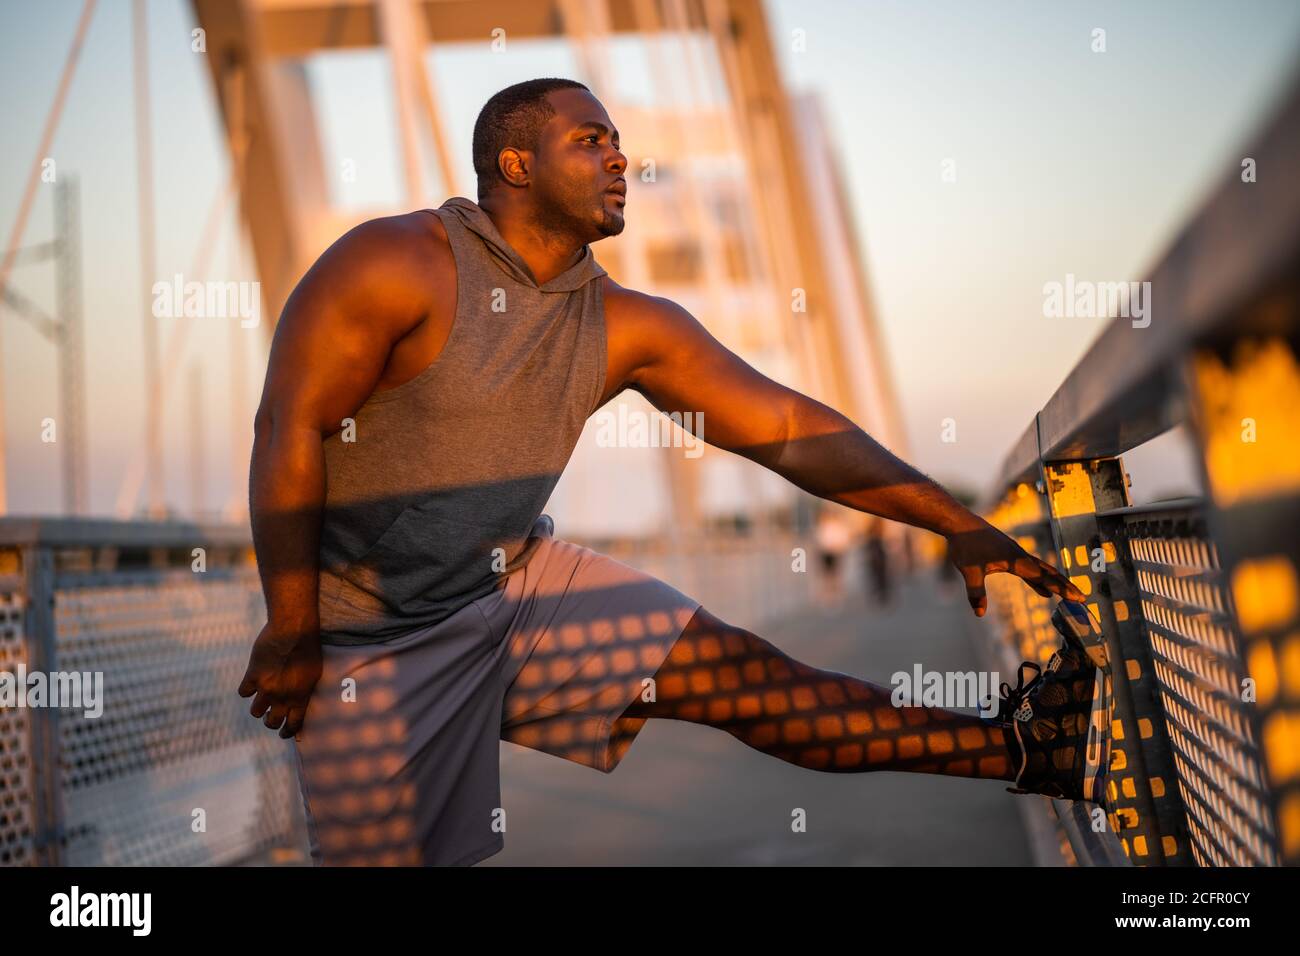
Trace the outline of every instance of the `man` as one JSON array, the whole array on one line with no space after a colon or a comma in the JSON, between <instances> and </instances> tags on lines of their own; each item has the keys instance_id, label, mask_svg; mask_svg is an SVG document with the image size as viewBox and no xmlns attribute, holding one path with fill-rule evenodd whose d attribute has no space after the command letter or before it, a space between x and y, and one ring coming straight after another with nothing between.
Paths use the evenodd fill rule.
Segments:
<instances>
[{"instance_id":1,"label":"man","mask_svg":"<svg viewBox=\"0 0 1300 956\"><path fill-rule=\"evenodd\" d=\"M904 770L1013 780L1019 789L1095 801L1101 777L1096 711L1106 682L1056 616L1068 644L1045 673L1005 691L997 718L890 704L891 690L796 662L757 635L726 623L671 586L557 537L543 509L589 415L626 387L664 411L692 411L706 419L711 443L762 464L815 496L944 535L975 614L985 614L985 575L1010 571L1042 596L1083 597L1072 585L833 410L762 376L715 340L683 307L616 284L595 261L588 244L623 231L627 165L613 121L585 86L566 80L534 80L502 90L486 103L473 131L479 202L453 197L438 209L370 221L348 232L320 257L289 297L276 331L257 420L249 489L254 538L269 613L238 692L253 699L250 713L293 742L316 863L472 864L503 848L498 741L506 739L610 773L649 717L707 723L778 759L824 771Z\"/></svg>"}]
</instances>

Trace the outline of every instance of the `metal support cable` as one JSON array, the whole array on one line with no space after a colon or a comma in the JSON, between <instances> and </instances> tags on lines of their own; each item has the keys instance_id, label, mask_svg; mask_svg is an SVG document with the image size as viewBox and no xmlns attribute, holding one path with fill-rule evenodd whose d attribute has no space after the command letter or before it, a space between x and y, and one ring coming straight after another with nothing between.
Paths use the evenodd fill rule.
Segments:
<instances>
[{"instance_id":1,"label":"metal support cable","mask_svg":"<svg viewBox=\"0 0 1300 956\"><path fill-rule=\"evenodd\" d=\"M3 260L0 260L0 297L6 289L10 272L15 262L30 213L40 178L43 160L48 155L62 112L79 57L90 20L97 0L85 0L63 69L53 103L47 113L45 125L35 154L17 216L6 244ZM3 343L0 335L0 516L7 512L7 486L4 456Z\"/></svg>"},{"instance_id":2,"label":"metal support cable","mask_svg":"<svg viewBox=\"0 0 1300 956\"><path fill-rule=\"evenodd\" d=\"M146 386L146 443L149 510L159 516L165 508L162 441L162 413L157 323L149 306L152 287L156 278L155 257L156 253L150 110L149 103L147 12L144 0L133 0L133 76L137 169L137 194L138 204L144 375Z\"/></svg>"}]
</instances>

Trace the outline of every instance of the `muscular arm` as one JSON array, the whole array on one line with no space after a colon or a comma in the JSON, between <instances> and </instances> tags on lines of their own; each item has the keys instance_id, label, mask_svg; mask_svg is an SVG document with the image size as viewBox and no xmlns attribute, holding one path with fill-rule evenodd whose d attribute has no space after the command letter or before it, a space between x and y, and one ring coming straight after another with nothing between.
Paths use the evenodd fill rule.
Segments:
<instances>
[{"instance_id":1,"label":"muscular arm","mask_svg":"<svg viewBox=\"0 0 1300 956\"><path fill-rule=\"evenodd\" d=\"M607 296L607 319L611 324L610 374L619 380L606 390L612 395L620 386L635 389L660 410L703 413L705 441L755 461L818 497L943 535L949 540L950 555L965 576L973 609L980 615L986 606L982 577L991 571L1009 571L1023 577L1039 594L1057 593L1080 601L1084 597L1057 570L1033 557L955 499L931 479L891 453L841 413L764 376L718 342L692 315L672 301L615 288Z\"/></svg>"},{"instance_id":2,"label":"muscular arm","mask_svg":"<svg viewBox=\"0 0 1300 956\"><path fill-rule=\"evenodd\" d=\"M394 344L419 324L429 312L428 281L420 281L419 270L427 268L431 238L427 226L402 216L368 222L347 233L321 256L290 295L274 334L262 397L256 417L250 472L250 513L254 545L268 612L267 626L259 636L239 692L244 697L257 693L250 711L275 730L286 720L280 736L293 736L301 726L308 695L319 675L318 553L325 484L322 439L340 429L376 388Z\"/></svg>"}]
</instances>

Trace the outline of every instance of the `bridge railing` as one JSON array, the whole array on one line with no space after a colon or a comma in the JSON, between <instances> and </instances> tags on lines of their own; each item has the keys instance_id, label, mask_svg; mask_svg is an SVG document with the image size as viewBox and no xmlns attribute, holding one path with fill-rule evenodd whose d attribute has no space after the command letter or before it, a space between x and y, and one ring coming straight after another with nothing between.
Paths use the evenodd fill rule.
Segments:
<instances>
[{"instance_id":1,"label":"bridge railing","mask_svg":"<svg viewBox=\"0 0 1300 956\"><path fill-rule=\"evenodd\" d=\"M262 727L236 692L253 640L266 618L248 527L170 522L3 518L0 522L0 682L32 674L102 674L101 713L91 718L84 707L20 706L0 695L0 865L192 865L274 861L303 862L306 842L289 744ZM808 541L786 530L762 535L714 534L687 547L621 539L591 542L615 557L662 577L690 594L709 593L712 605L751 625L792 612L811 599L811 574L790 574L793 549Z\"/></svg>"},{"instance_id":2,"label":"bridge railing","mask_svg":"<svg viewBox=\"0 0 1300 956\"><path fill-rule=\"evenodd\" d=\"M1115 751L1104 819L1078 806L1050 800L1052 814L1078 862L1148 865L1267 865L1300 863L1300 362L1300 90L1297 83L1256 138L1151 274L1146 318L1115 316L1007 455L984 514L1028 549L1063 570L1085 594L1107 633L1116 690ZM1177 426L1184 427L1193 444L1204 496L1133 507L1122 455ZM990 604L999 622L998 663L1011 671L1022 658L1044 662L1059 641L1049 622L1050 604L1002 574L989 579Z\"/></svg>"},{"instance_id":3,"label":"bridge railing","mask_svg":"<svg viewBox=\"0 0 1300 956\"><path fill-rule=\"evenodd\" d=\"M235 692L265 613L249 539L244 528L179 523L7 518L0 521L0 671L45 675L77 675L81 690L79 705L0 706L0 865L97 865L233 863L301 843L301 816L286 743L259 726Z\"/></svg>"}]
</instances>

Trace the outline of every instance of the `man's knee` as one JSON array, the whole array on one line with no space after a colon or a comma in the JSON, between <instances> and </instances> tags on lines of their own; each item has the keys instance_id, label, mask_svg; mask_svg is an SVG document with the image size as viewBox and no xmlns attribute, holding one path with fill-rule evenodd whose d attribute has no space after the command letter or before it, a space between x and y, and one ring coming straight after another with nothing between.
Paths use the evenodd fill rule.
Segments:
<instances>
[{"instance_id":1,"label":"man's knee","mask_svg":"<svg viewBox=\"0 0 1300 956\"><path fill-rule=\"evenodd\" d=\"M672 648L665 663L676 665L706 665L715 662L772 655L785 656L777 648L748 630L728 623L701 606L688 623Z\"/></svg>"},{"instance_id":2,"label":"man's knee","mask_svg":"<svg viewBox=\"0 0 1300 956\"><path fill-rule=\"evenodd\" d=\"M810 669L791 658L773 644L748 630L728 623L701 607L686 626L656 674L656 682L660 696L678 700L711 698L755 690L781 682Z\"/></svg>"}]
</instances>

